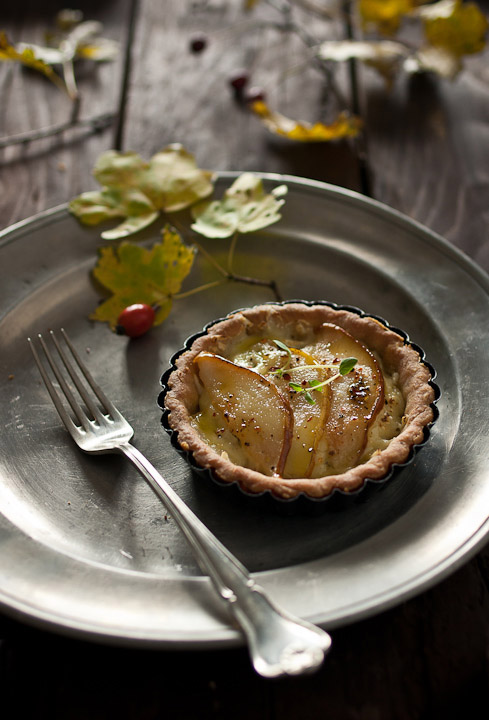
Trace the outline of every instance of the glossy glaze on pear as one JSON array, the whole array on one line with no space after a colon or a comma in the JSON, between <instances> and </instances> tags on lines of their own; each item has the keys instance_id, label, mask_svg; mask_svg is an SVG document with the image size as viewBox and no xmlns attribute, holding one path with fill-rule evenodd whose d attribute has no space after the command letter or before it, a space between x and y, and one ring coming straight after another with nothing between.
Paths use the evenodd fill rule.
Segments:
<instances>
[{"instance_id":1,"label":"glossy glaze on pear","mask_svg":"<svg viewBox=\"0 0 489 720\"><path fill-rule=\"evenodd\" d=\"M222 445L231 459L236 454L238 458L244 458L247 466L267 475L282 475L290 447L293 418L291 408L286 396L282 395L274 384L262 375L214 354L202 352L195 359L205 396L201 399L198 423L208 438L219 446L219 440L223 441Z\"/></svg>"}]
</instances>

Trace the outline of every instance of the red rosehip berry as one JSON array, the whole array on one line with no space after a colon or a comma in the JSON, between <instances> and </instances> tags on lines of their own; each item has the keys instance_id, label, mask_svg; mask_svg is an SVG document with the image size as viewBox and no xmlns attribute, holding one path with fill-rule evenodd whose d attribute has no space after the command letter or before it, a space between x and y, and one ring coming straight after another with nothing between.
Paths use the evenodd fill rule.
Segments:
<instances>
[{"instance_id":1,"label":"red rosehip berry","mask_svg":"<svg viewBox=\"0 0 489 720\"><path fill-rule=\"evenodd\" d=\"M229 84L236 92L241 93L242 91L249 81L249 75L244 71L239 71L229 76Z\"/></svg>"},{"instance_id":2,"label":"red rosehip berry","mask_svg":"<svg viewBox=\"0 0 489 720\"><path fill-rule=\"evenodd\" d=\"M133 338L138 337L144 334L153 326L155 317L155 309L151 306L144 303L138 303L129 306L122 311L118 318L116 329L117 333Z\"/></svg>"}]
</instances>

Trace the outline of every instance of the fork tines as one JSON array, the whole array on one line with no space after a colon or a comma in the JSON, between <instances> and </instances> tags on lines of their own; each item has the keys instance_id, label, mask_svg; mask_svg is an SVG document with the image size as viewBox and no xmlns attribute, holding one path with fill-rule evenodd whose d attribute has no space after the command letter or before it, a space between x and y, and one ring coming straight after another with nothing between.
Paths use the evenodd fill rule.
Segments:
<instances>
[{"instance_id":1,"label":"fork tines","mask_svg":"<svg viewBox=\"0 0 489 720\"><path fill-rule=\"evenodd\" d=\"M69 379L83 401L92 419L97 422L102 422L102 414L117 416L117 411L94 380L83 363L65 331L61 329L61 333L64 343L62 344L53 331L48 332L59 360L56 360L41 334L37 335L39 345L58 384L59 388L69 404L78 422L74 423L61 399L60 395L52 381L34 341L29 336L28 340L38 369L54 404L64 423L70 429L73 425L83 427L86 431L89 419L77 400L67 380ZM86 385L89 387L100 403L100 408ZM68 356L65 347L70 351ZM81 373L86 384L82 381Z\"/></svg>"}]
</instances>

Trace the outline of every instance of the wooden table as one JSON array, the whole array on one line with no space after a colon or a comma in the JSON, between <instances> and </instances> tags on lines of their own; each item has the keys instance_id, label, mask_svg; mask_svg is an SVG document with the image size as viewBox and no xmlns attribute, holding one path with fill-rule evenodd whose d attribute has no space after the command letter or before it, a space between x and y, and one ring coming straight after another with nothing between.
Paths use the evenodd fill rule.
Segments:
<instances>
[{"instance_id":1,"label":"wooden table","mask_svg":"<svg viewBox=\"0 0 489 720\"><path fill-rule=\"evenodd\" d=\"M358 107L366 125L360 141L301 144L273 138L249 112L234 100L227 81L232 71L253 66L253 82L266 88L268 98L290 116L316 120L332 109L323 94L324 78L315 67L282 77L286 64L301 66L305 51L298 38L283 39L276 30L248 30L238 23L243 14L239 0L79 2L87 18L102 21L105 35L122 43L117 60L99 67L87 62L79 67L82 118L114 113L97 132L81 126L52 137L0 149L0 227L5 227L97 186L90 173L98 155L107 148L134 149L146 158L169 143L180 141L195 154L200 167L287 173L323 180L370 195L433 229L489 271L489 49L466 60L464 71L452 82L428 75L398 76L390 93L373 70L346 67L337 72L338 85L352 107ZM245 648L190 653L105 647L35 629L5 615L0 617L0 678L3 705L15 701L16 717L57 718L280 718L389 719L487 717L489 710L489 551L485 549L437 586L380 615L334 631L334 651L315 676L275 681L262 680L251 670ZM70 116L70 101L57 89L31 72L0 65L0 136L63 123ZM14 41L39 41L61 3L25 1L2 9L0 24ZM340 19L328 24L317 20L307 30L320 36L344 37L349 25ZM189 39L196 31L204 31L210 44L200 55L188 52ZM256 8L255 16L278 16L265 6Z\"/></svg>"}]
</instances>

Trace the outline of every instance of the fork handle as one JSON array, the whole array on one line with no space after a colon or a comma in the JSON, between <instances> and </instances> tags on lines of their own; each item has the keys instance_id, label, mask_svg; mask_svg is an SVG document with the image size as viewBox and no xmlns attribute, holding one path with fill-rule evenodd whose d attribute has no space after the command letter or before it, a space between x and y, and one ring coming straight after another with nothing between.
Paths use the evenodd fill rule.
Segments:
<instances>
[{"instance_id":1,"label":"fork handle","mask_svg":"<svg viewBox=\"0 0 489 720\"><path fill-rule=\"evenodd\" d=\"M233 616L246 636L255 670L261 675L267 677L276 677L284 675L293 675L315 670L322 664L325 654L331 646L331 638L326 632L302 619L296 618L277 607L250 575L246 569L210 531L183 501L141 452L128 442L117 447L135 466L164 504L187 539L203 572L207 573L220 597L227 602Z\"/></svg>"}]
</instances>

